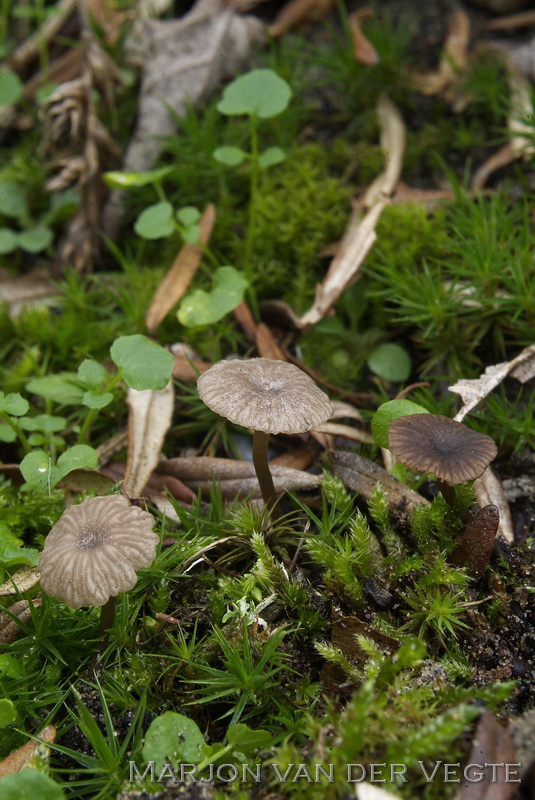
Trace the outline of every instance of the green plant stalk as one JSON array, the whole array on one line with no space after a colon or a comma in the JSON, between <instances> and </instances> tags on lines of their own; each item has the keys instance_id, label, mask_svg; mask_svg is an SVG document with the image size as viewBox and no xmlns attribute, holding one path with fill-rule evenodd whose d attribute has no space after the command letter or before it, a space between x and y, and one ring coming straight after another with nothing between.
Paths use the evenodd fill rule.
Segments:
<instances>
[{"instance_id":1,"label":"green plant stalk","mask_svg":"<svg viewBox=\"0 0 535 800\"><path fill-rule=\"evenodd\" d=\"M251 162L250 185L249 217L244 256L244 269L246 277L250 283L252 275L252 270L251 261L255 232L256 227L258 190L258 177L259 173L258 158L258 143L257 120L256 115L252 114L250 117L251 127Z\"/></svg>"},{"instance_id":2,"label":"green plant stalk","mask_svg":"<svg viewBox=\"0 0 535 800\"><path fill-rule=\"evenodd\" d=\"M197 765L196 769L199 773L216 760L227 753L233 749L233 745L230 744L223 747L218 751L210 756L206 758Z\"/></svg>"},{"instance_id":3,"label":"green plant stalk","mask_svg":"<svg viewBox=\"0 0 535 800\"><path fill-rule=\"evenodd\" d=\"M82 444L86 442L89 431L100 409L91 408L89 411L83 424L78 437L77 444ZM107 392L111 392L115 386L122 378L119 370L110 380L102 392L103 395Z\"/></svg>"},{"instance_id":4,"label":"green plant stalk","mask_svg":"<svg viewBox=\"0 0 535 800\"><path fill-rule=\"evenodd\" d=\"M5 423L9 425L16 434L25 451L26 454L30 453L32 449L25 434L16 422L10 417L3 412L0 412L0 417Z\"/></svg>"}]
</instances>

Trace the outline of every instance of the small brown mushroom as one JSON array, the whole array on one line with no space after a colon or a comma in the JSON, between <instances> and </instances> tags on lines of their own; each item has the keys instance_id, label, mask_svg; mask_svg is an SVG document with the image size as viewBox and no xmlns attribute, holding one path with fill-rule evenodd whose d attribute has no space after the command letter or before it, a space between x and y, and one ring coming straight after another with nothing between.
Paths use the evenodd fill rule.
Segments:
<instances>
[{"instance_id":1,"label":"small brown mushroom","mask_svg":"<svg viewBox=\"0 0 535 800\"><path fill-rule=\"evenodd\" d=\"M312 430L332 416L332 407L325 393L319 389L312 379L296 366L282 361L256 357L247 361L236 360L220 361L198 378L197 385L200 397L208 407L233 423L253 429L253 461L265 504L273 504L277 497L267 458L269 435L278 433L295 434Z\"/></svg>"},{"instance_id":2,"label":"small brown mushroom","mask_svg":"<svg viewBox=\"0 0 535 800\"><path fill-rule=\"evenodd\" d=\"M455 497L452 487L465 481L472 480L480 476L496 456L497 452L496 444L490 436L476 432L465 425L442 415L428 414L413 414L396 419L390 424L388 432L390 450L400 462L411 469L434 474L444 497L449 504L453 505Z\"/></svg>"},{"instance_id":3,"label":"small brown mushroom","mask_svg":"<svg viewBox=\"0 0 535 800\"><path fill-rule=\"evenodd\" d=\"M40 559L41 585L44 592L74 609L84 606L103 606L98 634L100 638L113 622L116 594L133 589L137 581L136 571L151 564L155 556L156 547L159 537L152 532L154 521L153 515L134 506L122 494L90 498L67 509L48 534Z\"/></svg>"}]
</instances>

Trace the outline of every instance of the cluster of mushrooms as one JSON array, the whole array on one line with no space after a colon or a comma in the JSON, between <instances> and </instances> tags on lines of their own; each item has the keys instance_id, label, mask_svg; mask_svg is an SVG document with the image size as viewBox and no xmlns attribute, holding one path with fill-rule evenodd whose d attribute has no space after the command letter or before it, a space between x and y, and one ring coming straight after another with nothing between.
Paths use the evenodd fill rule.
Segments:
<instances>
[{"instance_id":1,"label":"cluster of mushrooms","mask_svg":"<svg viewBox=\"0 0 535 800\"><path fill-rule=\"evenodd\" d=\"M134 506L122 495L90 498L67 509L48 535L40 560L41 584L44 592L75 609L85 606L102 606L100 634L112 625L115 598L118 593L132 589L137 581L137 570L149 566L154 559L159 538L152 530L155 521L152 515ZM313 430L332 416L332 408L328 398L302 370L286 362L262 358L246 360L228 360L217 363L198 378L199 396L209 408L234 423L253 430L253 461L264 501L272 510L276 506L277 496L267 457L270 434L297 434ZM446 417L430 414L417 414L396 419L389 428L390 448L399 461L410 468L435 475L445 498L451 505L454 500L453 486L480 476L496 455L496 446L492 439Z\"/></svg>"}]
</instances>

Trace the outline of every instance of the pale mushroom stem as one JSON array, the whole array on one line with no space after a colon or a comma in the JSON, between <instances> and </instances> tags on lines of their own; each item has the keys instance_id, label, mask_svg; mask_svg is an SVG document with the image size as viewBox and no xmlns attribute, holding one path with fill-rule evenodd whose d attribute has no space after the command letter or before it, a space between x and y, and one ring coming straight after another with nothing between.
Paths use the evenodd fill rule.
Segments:
<instances>
[{"instance_id":1,"label":"pale mushroom stem","mask_svg":"<svg viewBox=\"0 0 535 800\"><path fill-rule=\"evenodd\" d=\"M450 485L439 479L437 479L437 483L441 493L445 500L448 505L453 508L455 506L455 502L456 496L454 487Z\"/></svg>"},{"instance_id":2,"label":"pale mushroom stem","mask_svg":"<svg viewBox=\"0 0 535 800\"><path fill-rule=\"evenodd\" d=\"M116 596L111 596L105 604L101 608L100 618L96 636L97 638L96 648L90 666L90 675L95 675L100 657L104 651L108 638L108 632L113 624L115 614L116 600Z\"/></svg>"},{"instance_id":3,"label":"pale mushroom stem","mask_svg":"<svg viewBox=\"0 0 535 800\"><path fill-rule=\"evenodd\" d=\"M263 499L267 507L274 508L277 499L277 495L272 476L268 462L268 456L269 434L262 431L254 431L253 440L253 462L255 470L259 483Z\"/></svg>"}]
</instances>

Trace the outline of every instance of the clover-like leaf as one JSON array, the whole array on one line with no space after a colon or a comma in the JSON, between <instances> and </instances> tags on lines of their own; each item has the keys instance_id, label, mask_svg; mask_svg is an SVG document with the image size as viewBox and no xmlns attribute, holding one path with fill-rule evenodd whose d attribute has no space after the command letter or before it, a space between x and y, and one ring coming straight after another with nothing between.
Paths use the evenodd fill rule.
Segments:
<instances>
[{"instance_id":1,"label":"clover-like leaf","mask_svg":"<svg viewBox=\"0 0 535 800\"><path fill-rule=\"evenodd\" d=\"M18 246L18 237L16 233L10 229L5 227L0 229L0 254L8 254L15 251Z\"/></svg>"},{"instance_id":2,"label":"clover-like leaf","mask_svg":"<svg viewBox=\"0 0 535 800\"><path fill-rule=\"evenodd\" d=\"M214 159L220 163L231 167L240 165L249 155L239 147L231 146L223 146L215 149L213 155Z\"/></svg>"},{"instance_id":3,"label":"clover-like leaf","mask_svg":"<svg viewBox=\"0 0 535 800\"><path fill-rule=\"evenodd\" d=\"M195 224L200 220L201 214L198 208L194 206L184 206L179 209L176 213L176 217L179 222L186 227L191 226Z\"/></svg>"},{"instance_id":4,"label":"clover-like leaf","mask_svg":"<svg viewBox=\"0 0 535 800\"><path fill-rule=\"evenodd\" d=\"M177 315L179 322L187 327L195 327L215 323L232 311L243 299L248 282L240 272L230 266L224 266L215 271L213 278L213 287L211 291L197 290L183 299Z\"/></svg>"},{"instance_id":5,"label":"clover-like leaf","mask_svg":"<svg viewBox=\"0 0 535 800\"><path fill-rule=\"evenodd\" d=\"M17 237L19 246L26 251L30 253L38 253L43 251L52 243L53 237L53 233L51 229L43 225L41 225L19 233Z\"/></svg>"},{"instance_id":6,"label":"clover-like leaf","mask_svg":"<svg viewBox=\"0 0 535 800\"><path fill-rule=\"evenodd\" d=\"M202 749L205 744L204 738L197 724L186 716L174 711L166 711L152 721L146 733L142 752L145 762L154 762L156 768L159 773L167 761L176 766L181 763L198 764L202 758Z\"/></svg>"},{"instance_id":7,"label":"clover-like leaf","mask_svg":"<svg viewBox=\"0 0 535 800\"><path fill-rule=\"evenodd\" d=\"M99 363L92 359L85 359L78 367L77 375L80 380L88 386L94 389L100 385L106 377L106 369Z\"/></svg>"},{"instance_id":8,"label":"clover-like leaf","mask_svg":"<svg viewBox=\"0 0 535 800\"><path fill-rule=\"evenodd\" d=\"M410 357L404 348L397 344L393 343L383 343L374 349L367 359L367 363L370 370L380 377L388 381L397 382L401 382L407 380L411 373L412 365Z\"/></svg>"},{"instance_id":9,"label":"clover-like leaf","mask_svg":"<svg viewBox=\"0 0 535 800\"><path fill-rule=\"evenodd\" d=\"M9 69L1 68L0 71L0 107L8 106L18 102L23 93L23 84L18 75Z\"/></svg>"},{"instance_id":10,"label":"clover-like leaf","mask_svg":"<svg viewBox=\"0 0 535 800\"><path fill-rule=\"evenodd\" d=\"M159 182L168 176L175 169L171 165L157 169L139 172L131 172L111 171L104 173L103 178L104 182L111 188L116 189L126 189L140 187Z\"/></svg>"},{"instance_id":11,"label":"clover-like leaf","mask_svg":"<svg viewBox=\"0 0 535 800\"><path fill-rule=\"evenodd\" d=\"M29 402L21 396L20 393L10 393L6 395L2 392L0 392L0 411L1 411L12 416L21 417L25 415L29 409Z\"/></svg>"},{"instance_id":12,"label":"clover-like leaf","mask_svg":"<svg viewBox=\"0 0 535 800\"><path fill-rule=\"evenodd\" d=\"M113 395L111 392L107 392L100 394L92 390L89 390L83 395L82 402L86 407L94 409L102 409L111 403L113 399Z\"/></svg>"},{"instance_id":13,"label":"clover-like leaf","mask_svg":"<svg viewBox=\"0 0 535 800\"><path fill-rule=\"evenodd\" d=\"M264 169L281 163L285 160L286 156L285 152L280 147L270 147L260 154L258 161L260 167Z\"/></svg>"},{"instance_id":14,"label":"clover-like leaf","mask_svg":"<svg viewBox=\"0 0 535 800\"><path fill-rule=\"evenodd\" d=\"M27 213L27 203L25 191L20 184L12 181L2 181L0 184L0 213L5 216L15 218L24 217Z\"/></svg>"},{"instance_id":15,"label":"clover-like leaf","mask_svg":"<svg viewBox=\"0 0 535 800\"><path fill-rule=\"evenodd\" d=\"M119 369L124 380L129 387L138 390L160 390L166 387L172 372L174 361L172 353L141 334L135 334L117 338L110 349L111 358Z\"/></svg>"},{"instance_id":16,"label":"clover-like leaf","mask_svg":"<svg viewBox=\"0 0 535 800\"><path fill-rule=\"evenodd\" d=\"M227 115L238 115L243 114L254 115L260 118L269 118L280 114L288 105L292 92L288 83L274 72L268 69L255 69L244 75L237 78L225 88L222 99L217 106L220 113Z\"/></svg>"},{"instance_id":17,"label":"clover-like leaf","mask_svg":"<svg viewBox=\"0 0 535 800\"><path fill-rule=\"evenodd\" d=\"M372 418L371 424L372 432L375 441L380 447L389 448L388 429L393 420L407 415L425 413L429 413L425 408L411 401L403 399L399 399L386 402L380 406Z\"/></svg>"},{"instance_id":18,"label":"clover-like leaf","mask_svg":"<svg viewBox=\"0 0 535 800\"><path fill-rule=\"evenodd\" d=\"M135 232L143 238L151 240L168 237L174 231L175 227L173 216L173 208L171 204L165 201L161 201L144 209L138 217L134 225Z\"/></svg>"}]
</instances>

